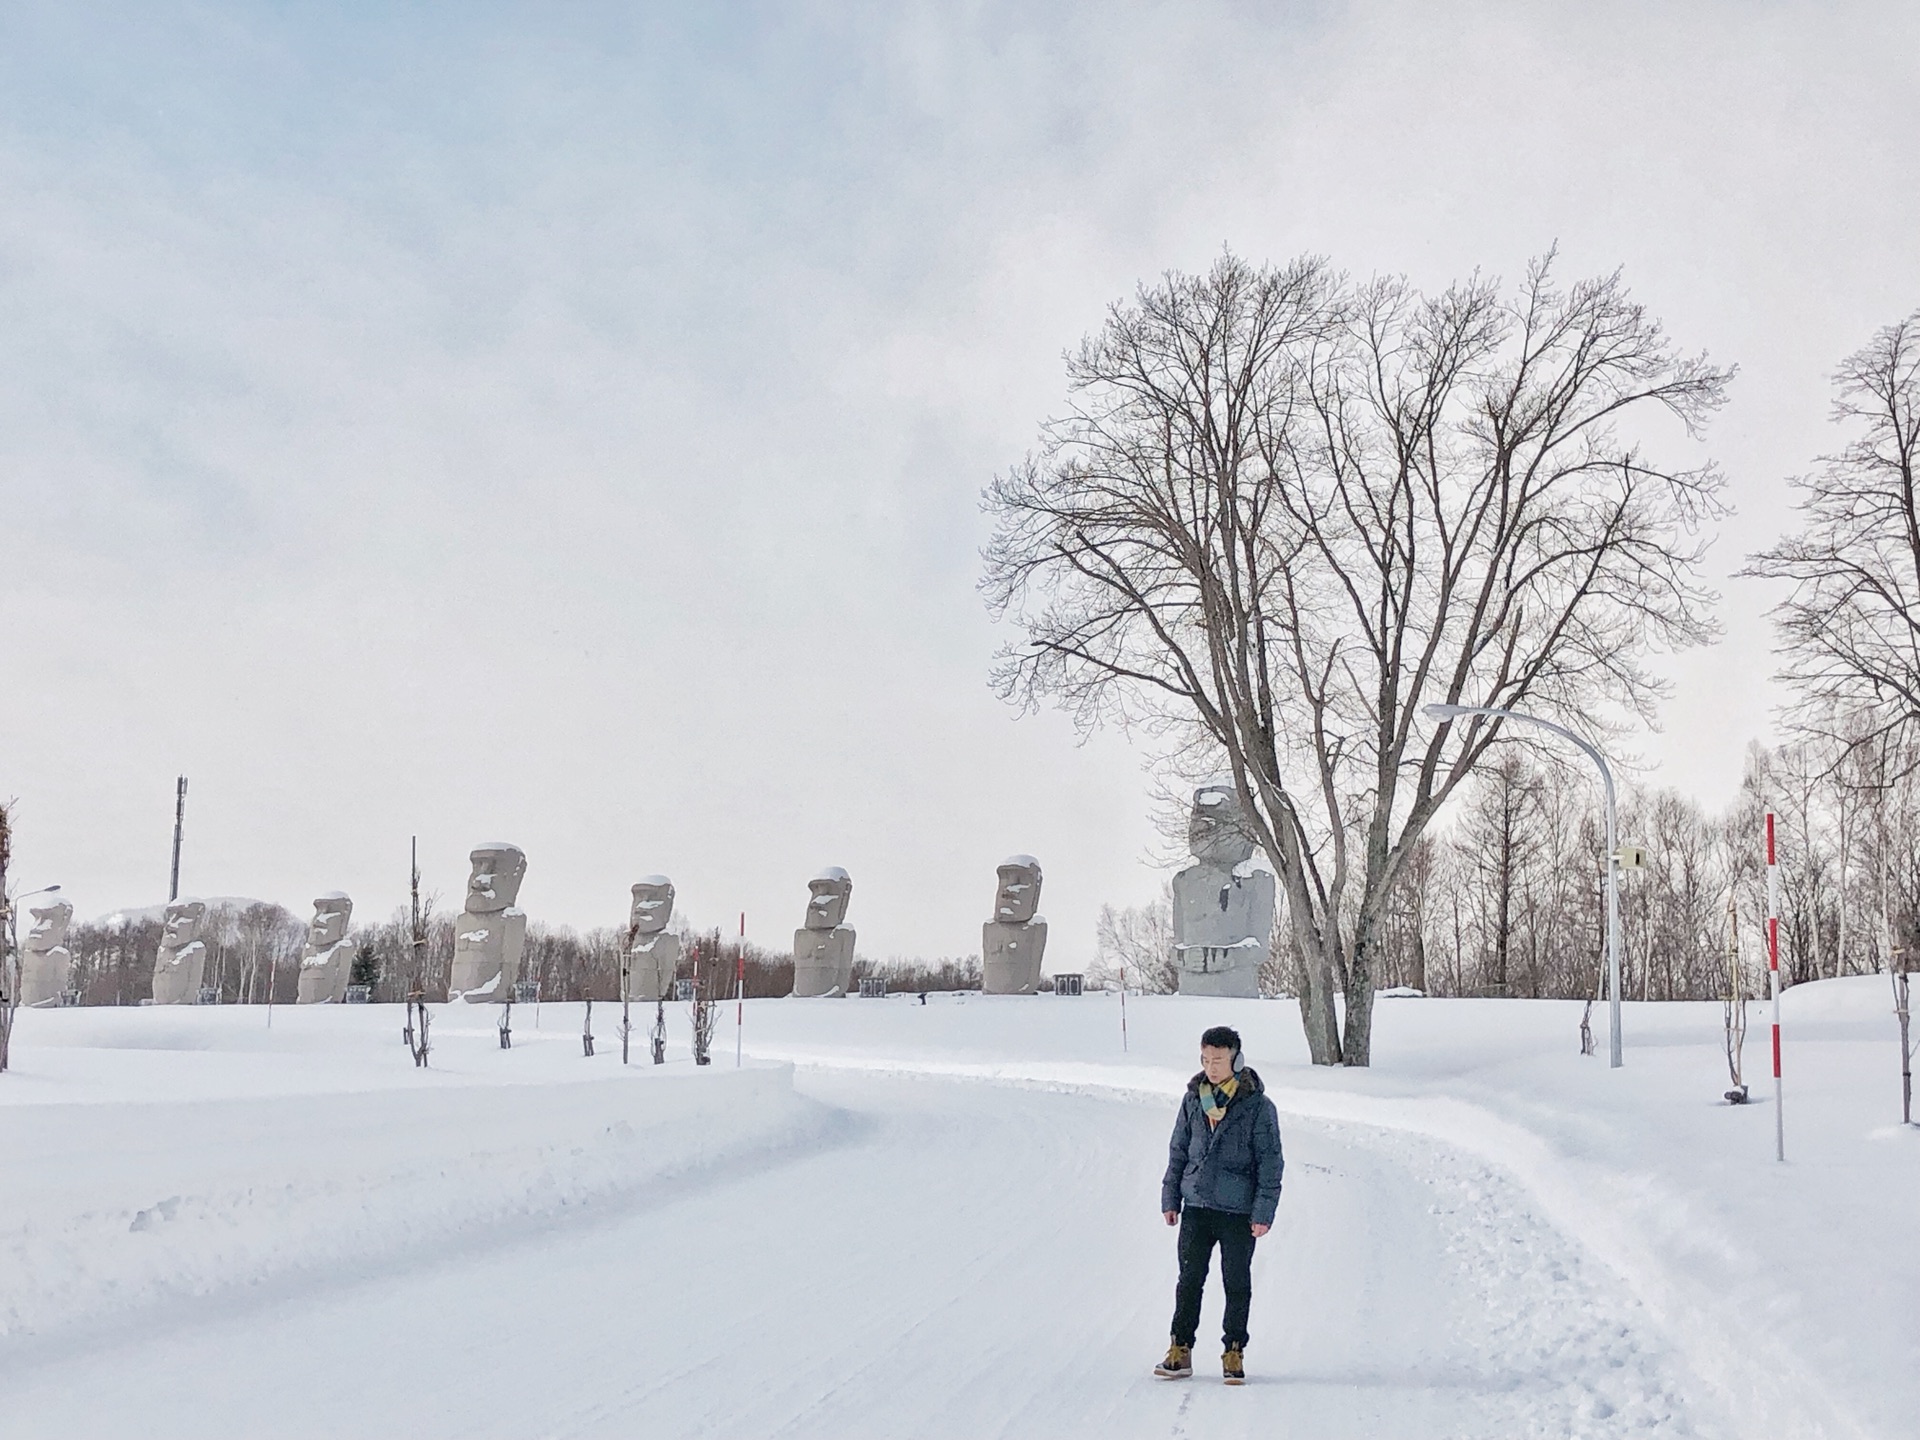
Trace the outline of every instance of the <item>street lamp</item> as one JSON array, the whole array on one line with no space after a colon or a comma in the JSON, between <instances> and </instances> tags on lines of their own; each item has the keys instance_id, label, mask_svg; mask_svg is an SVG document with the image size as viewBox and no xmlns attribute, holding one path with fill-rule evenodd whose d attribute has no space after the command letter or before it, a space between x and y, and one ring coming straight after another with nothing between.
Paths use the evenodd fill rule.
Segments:
<instances>
[{"instance_id":1,"label":"street lamp","mask_svg":"<svg viewBox=\"0 0 1920 1440\"><path fill-rule=\"evenodd\" d=\"M1498 707L1434 703L1423 706L1423 713L1434 720L1447 721L1466 716L1500 717L1535 725L1570 741L1590 758L1600 770L1605 796L1607 865L1607 949L1610 1038L1610 1068L1622 1067L1621 990L1619 936L1618 857L1616 794L1614 781L1608 761L1595 746L1569 729L1537 717Z\"/></svg>"},{"instance_id":2,"label":"street lamp","mask_svg":"<svg viewBox=\"0 0 1920 1440\"><path fill-rule=\"evenodd\" d=\"M26 900L38 895L55 893L61 890L61 885L55 884L11 897L0 896L0 907L4 907L5 915L9 928L9 944L17 947L17 910L19 901Z\"/></svg>"}]
</instances>

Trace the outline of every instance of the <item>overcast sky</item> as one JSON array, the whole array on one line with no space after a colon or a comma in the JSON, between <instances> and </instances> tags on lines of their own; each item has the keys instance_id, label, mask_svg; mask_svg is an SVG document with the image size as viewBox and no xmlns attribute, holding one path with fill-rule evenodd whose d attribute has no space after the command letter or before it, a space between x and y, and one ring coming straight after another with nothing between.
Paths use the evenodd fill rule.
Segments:
<instances>
[{"instance_id":1,"label":"overcast sky","mask_svg":"<svg viewBox=\"0 0 1920 1440\"><path fill-rule=\"evenodd\" d=\"M1085 965L1100 902L1138 903L1160 883L1143 758L1112 734L1081 745L1061 716L1016 717L985 686L999 633L977 599L981 485L1025 450L1064 394L1060 355L1143 277L1205 266L1224 243L1256 259L1319 251L1358 274L1397 270L1435 287L1476 268L1505 277L1557 241L1569 276L1619 267L1683 348L1740 364L1732 400L1700 448L1726 465L1737 510L1712 552L1727 640L1673 662L1664 732L1637 741L1655 779L1721 805L1773 704L1763 586L1724 577L1791 521L1785 478L1836 441L1826 418L1833 364L1920 299L1920 5L1783 4L535 5L14 4L0 16L0 795L19 798L16 881L63 884L83 916L165 898L174 775L191 776L183 890L289 903L340 887L373 919L404 901L408 836L418 834L428 883L457 905L469 846L497 837L528 851L528 913L581 927L622 923L633 879L670 873L686 915L784 945L818 866L846 866L863 954L975 952L1001 857L1028 850L1044 862L1053 969Z\"/></svg>"}]
</instances>

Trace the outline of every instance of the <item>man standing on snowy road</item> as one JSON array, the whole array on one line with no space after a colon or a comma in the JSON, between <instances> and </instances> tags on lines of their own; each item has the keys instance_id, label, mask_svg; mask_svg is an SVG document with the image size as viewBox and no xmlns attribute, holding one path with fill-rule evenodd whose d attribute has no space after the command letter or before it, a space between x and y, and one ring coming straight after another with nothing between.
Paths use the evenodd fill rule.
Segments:
<instances>
[{"instance_id":1,"label":"man standing on snowy road","mask_svg":"<svg viewBox=\"0 0 1920 1440\"><path fill-rule=\"evenodd\" d=\"M1179 1225L1179 1276L1169 1352L1154 1372L1161 1378L1186 1378L1192 1375L1191 1353L1198 1325L1202 1294L1216 1243L1219 1247L1226 1302L1223 1331L1223 1377L1230 1386L1244 1383L1243 1357L1251 1295L1251 1264L1256 1241L1271 1229L1281 1189L1283 1158L1277 1114L1257 1074L1242 1062L1240 1035L1229 1027L1215 1026L1201 1036L1201 1070L1188 1085L1173 1130L1162 1190L1162 1212L1168 1226Z\"/></svg>"}]
</instances>

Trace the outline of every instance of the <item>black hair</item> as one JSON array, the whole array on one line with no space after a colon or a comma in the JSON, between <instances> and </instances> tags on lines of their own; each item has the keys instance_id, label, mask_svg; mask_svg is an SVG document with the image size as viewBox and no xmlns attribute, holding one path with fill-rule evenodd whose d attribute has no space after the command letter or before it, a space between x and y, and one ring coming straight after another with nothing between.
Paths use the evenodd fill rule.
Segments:
<instances>
[{"instance_id":1,"label":"black hair","mask_svg":"<svg viewBox=\"0 0 1920 1440\"><path fill-rule=\"evenodd\" d=\"M1237 1031L1227 1026L1214 1026L1204 1031L1200 1042L1202 1046L1229 1050L1238 1054L1242 1047L1240 1037Z\"/></svg>"}]
</instances>

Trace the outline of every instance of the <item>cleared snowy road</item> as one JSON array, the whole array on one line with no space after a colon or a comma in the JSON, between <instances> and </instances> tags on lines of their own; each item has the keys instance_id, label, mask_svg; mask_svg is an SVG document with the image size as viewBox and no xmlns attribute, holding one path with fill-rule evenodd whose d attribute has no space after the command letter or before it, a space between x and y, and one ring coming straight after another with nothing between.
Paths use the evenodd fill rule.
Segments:
<instances>
[{"instance_id":1,"label":"cleared snowy road","mask_svg":"<svg viewBox=\"0 0 1920 1440\"><path fill-rule=\"evenodd\" d=\"M414 1436L1021 1437L1686 1435L1697 1429L1678 1396L1695 1392L1629 1295L1529 1213L1517 1188L1471 1161L1418 1138L1285 1121L1289 1166L1277 1233L1258 1252L1249 1387L1229 1391L1215 1377L1219 1300L1211 1295L1193 1382L1153 1381L1171 1299L1172 1237L1153 1212L1169 1105L940 1080L801 1071L799 1088L839 1114L825 1141L763 1164L727 1167L636 1200L594 1202L522 1239L418 1255L411 1269L348 1284L282 1287L271 1300L182 1302L152 1314L146 1333L16 1352L0 1366L7 1436Z\"/></svg>"}]
</instances>

